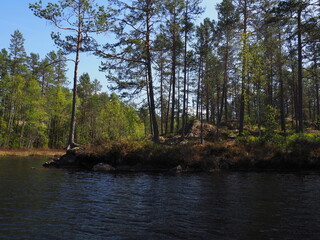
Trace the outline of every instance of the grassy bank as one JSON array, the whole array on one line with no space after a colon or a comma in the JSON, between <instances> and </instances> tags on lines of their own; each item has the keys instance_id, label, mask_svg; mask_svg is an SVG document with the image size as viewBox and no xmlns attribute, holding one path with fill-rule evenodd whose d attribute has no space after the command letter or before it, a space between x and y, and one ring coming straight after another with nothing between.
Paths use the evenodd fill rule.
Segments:
<instances>
[{"instance_id":1,"label":"grassy bank","mask_svg":"<svg viewBox=\"0 0 320 240\"><path fill-rule=\"evenodd\" d=\"M23 157L32 156L60 156L64 154L65 154L65 150L61 149L10 149L0 148L0 157L9 156L19 156Z\"/></svg>"}]
</instances>

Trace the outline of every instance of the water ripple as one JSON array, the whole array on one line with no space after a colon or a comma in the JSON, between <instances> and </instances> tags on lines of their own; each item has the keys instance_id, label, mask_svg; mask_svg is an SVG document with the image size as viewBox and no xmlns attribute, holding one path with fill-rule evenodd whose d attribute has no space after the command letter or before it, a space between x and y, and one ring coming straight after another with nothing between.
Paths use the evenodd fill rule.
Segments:
<instances>
[{"instance_id":1,"label":"water ripple","mask_svg":"<svg viewBox=\"0 0 320 240\"><path fill-rule=\"evenodd\" d=\"M173 176L162 174L104 174L88 172L72 172L57 170L30 170L29 166L41 161L35 159L31 161L0 159L0 239L112 239L166 239L170 240L189 239L319 239L320 211L320 174L244 173L221 173Z\"/></svg>"}]
</instances>

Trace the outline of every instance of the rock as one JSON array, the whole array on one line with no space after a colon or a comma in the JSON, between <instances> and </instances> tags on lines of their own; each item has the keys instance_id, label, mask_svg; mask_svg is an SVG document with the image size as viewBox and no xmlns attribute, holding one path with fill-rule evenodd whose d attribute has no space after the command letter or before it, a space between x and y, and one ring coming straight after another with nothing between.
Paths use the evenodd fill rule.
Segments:
<instances>
[{"instance_id":1,"label":"rock","mask_svg":"<svg viewBox=\"0 0 320 240\"><path fill-rule=\"evenodd\" d=\"M104 163L99 163L93 166L93 171L98 172L110 172L115 170L115 168L108 164Z\"/></svg>"},{"instance_id":2,"label":"rock","mask_svg":"<svg viewBox=\"0 0 320 240\"><path fill-rule=\"evenodd\" d=\"M57 161L59 162L58 165L63 165L61 166L66 165L77 165L76 160L76 156L73 154L68 154L70 153L66 154L60 157L61 158Z\"/></svg>"},{"instance_id":3,"label":"rock","mask_svg":"<svg viewBox=\"0 0 320 240\"><path fill-rule=\"evenodd\" d=\"M75 155L69 153L62 156L58 159L54 159L50 160L43 164L43 167L50 168L79 168L79 163Z\"/></svg>"},{"instance_id":4,"label":"rock","mask_svg":"<svg viewBox=\"0 0 320 240\"><path fill-rule=\"evenodd\" d=\"M180 165L177 166L169 170L170 173L182 173L182 166Z\"/></svg>"},{"instance_id":5,"label":"rock","mask_svg":"<svg viewBox=\"0 0 320 240\"><path fill-rule=\"evenodd\" d=\"M52 159L48 161L43 164L42 166L47 168L51 168L52 167L56 168L57 166L56 160L54 160Z\"/></svg>"},{"instance_id":6,"label":"rock","mask_svg":"<svg viewBox=\"0 0 320 240\"><path fill-rule=\"evenodd\" d=\"M190 121L188 125L186 127L186 132L185 136L188 138L197 138L201 136L201 121L197 120L192 120L194 121ZM203 130L203 137L205 137L210 134L214 133L216 131L216 127L210 124L203 122L202 126Z\"/></svg>"},{"instance_id":7,"label":"rock","mask_svg":"<svg viewBox=\"0 0 320 240\"><path fill-rule=\"evenodd\" d=\"M164 143L166 140L163 136L159 136L159 139L160 143Z\"/></svg>"}]
</instances>

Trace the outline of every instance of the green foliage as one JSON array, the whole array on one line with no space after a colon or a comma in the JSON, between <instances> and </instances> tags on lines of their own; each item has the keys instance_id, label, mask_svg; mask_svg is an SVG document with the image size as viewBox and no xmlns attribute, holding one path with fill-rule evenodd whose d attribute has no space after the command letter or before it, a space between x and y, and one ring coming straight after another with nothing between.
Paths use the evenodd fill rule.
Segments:
<instances>
[{"instance_id":1,"label":"green foliage","mask_svg":"<svg viewBox=\"0 0 320 240\"><path fill-rule=\"evenodd\" d=\"M296 133L287 137L288 146L289 145L294 146L299 144L306 145L310 144L311 145L316 145L320 144L320 136L319 134L307 133Z\"/></svg>"},{"instance_id":2,"label":"green foliage","mask_svg":"<svg viewBox=\"0 0 320 240\"><path fill-rule=\"evenodd\" d=\"M7 124L5 120L4 120L2 116L0 116L0 146L3 146L3 143L7 141L6 136L7 138L6 133L5 129L7 129Z\"/></svg>"},{"instance_id":3,"label":"green foliage","mask_svg":"<svg viewBox=\"0 0 320 240\"><path fill-rule=\"evenodd\" d=\"M288 137L287 148L286 146L287 151L291 152L291 155L294 160L298 163L296 164L301 164L304 162L306 162L312 166L319 166L320 164L319 160L320 138L319 134L301 133L297 133L299 134L294 134Z\"/></svg>"},{"instance_id":4,"label":"green foliage","mask_svg":"<svg viewBox=\"0 0 320 240\"><path fill-rule=\"evenodd\" d=\"M312 149L320 148L320 138L319 134L307 133L296 133L286 136L280 134L275 132L271 135L265 135L261 137L255 136L248 132L249 131L244 131L242 135L237 137L237 141L242 144L249 146L254 146L261 145L265 146L267 144L278 147L280 149L285 150L285 149L301 155L311 152Z\"/></svg>"},{"instance_id":5,"label":"green foliage","mask_svg":"<svg viewBox=\"0 0 320 240\"><path fill-rule=\"evenodd\" d=\"M48 129L49 147L54 148L64 148L67 141L66 137L67 133L67 130L69 126L69 120L71 105L71 95L69 90L63 87L58 85L59 86L52 87L50 91L48 92L46 100L47 111L49 119L48 122Z\"/></svg>"},{"instance_id":6,"label":"green foliage","mask_svg":"<svg viewBox=\"0 0 320 240\"><path fill-rule=\"evenodd\" d=\"M52 33L51 36L55 43L66 52L70 53L79 51L77 46L79 38L78 39L77 34L81 34L81 52L91 50L96 45L96 41L89 35L92 33L101 33L106 31L110 24L108 20L111 14L105 10L104 6L100 6L92 0L71 1L67 0L62 0L57 3L53 3L49 2L45 7L41 1L29 4L29 8L33 11L34 15L50 22L58 28L61 29L70 30L68 31L76 34L72 35L68 35L63 38L60 33Z\"/></svg>"},{"instance_id":7,"label":"green foliage","mask_svg":"<svg viewBox=\"0 0 320 240\"><path fill-rule=\"evenodd\" d=\"M271 139L273 138L275 134L275 130L276 130L278 126L277 117L278 113L277 109L270 105L267 105L266 108L266 113L263 125L265 128L265 133L264 137L266 140Z\"/></svg>"},{"instance_id":8,"label":"green foliage","mask_svg":"<svg viewBox=\"0 0 320 240\"><path fill-rule=\"evenodd\" d=\"M104 107L98 120L98 123L101 129L102 133L102 137L112 140L122 139L126 139L130 138L132 139L136 139L140 138L144 136L144 127L140 119L135 111L132 107L121 102L115 94L112 94L109 100Z\"/></svg>"},{"instance_id":9,"label":"green foliage","mask_svg":"<svg viewBox=\"0 0 320 240\"><path fill-rule=\"evenodd\" d=\"M260 141L260 138L252 135L251 134L249 131L243 131L243 133L239 136L236 137L237 141L239 141L241 143L247 144L251 144L256 143Z\"/></svg>"}]
</instances>

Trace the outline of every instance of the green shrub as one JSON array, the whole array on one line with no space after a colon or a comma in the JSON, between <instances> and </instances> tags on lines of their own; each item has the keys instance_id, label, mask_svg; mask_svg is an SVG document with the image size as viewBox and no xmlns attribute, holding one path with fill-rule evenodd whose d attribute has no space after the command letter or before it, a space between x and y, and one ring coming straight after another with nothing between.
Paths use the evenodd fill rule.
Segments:
<instances>
[{"instance_id":1,"label":"green shrub","mask_svg":"<svg viewBox=\"0 0 320 240\"><path fill-rule=\"evenodd\" d=\"M320 148L320 136L316 134L306 133L298 133L292 135L287 138L287 149L290 150L295 153L301 155L306 155L310 153L313 149Z\"/></svg>"},{"instance_id":2,"label":"green shrub","mask_svg":"<svg viewBox=\"0 0 320 240\"><path fill-rule=\"evenodd\" d=\"M251 132L245 131L241 134L243 135L237 137L237 141L241 142L239 143L247 144L251 144L256 143L260 141L259 137L254 136L249 133Z\"/></svg>"}]
</instances>

